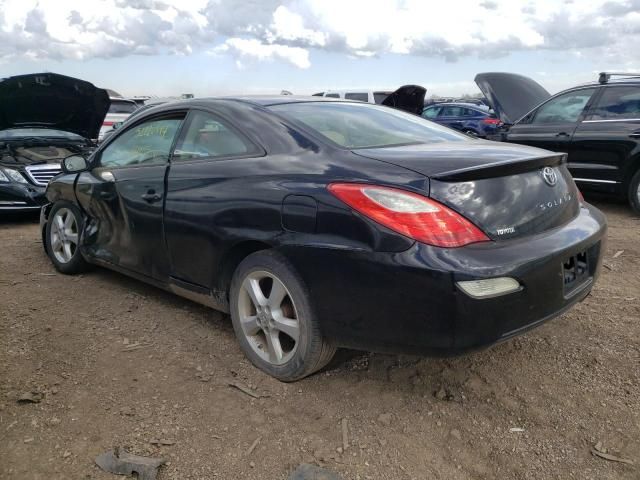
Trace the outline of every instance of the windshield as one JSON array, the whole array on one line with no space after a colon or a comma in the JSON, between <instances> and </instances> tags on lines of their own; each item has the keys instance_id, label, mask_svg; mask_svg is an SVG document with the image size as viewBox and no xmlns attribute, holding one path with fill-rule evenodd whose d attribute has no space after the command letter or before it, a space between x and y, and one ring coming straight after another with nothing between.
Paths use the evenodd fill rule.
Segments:
<instances>
[{"instance_id":1,"label":"windshield","mask_svg":"<svg viewBox=\"0 0 640 480\"><path fill-rule=\"evenodd\" d=\"M73 133L53 129L33 128L14 128L0 131L0 140L5 140L22 138L27 137L58 137L73 140L84 140L83 137Z\"/></svg>"},{"instance_id":2,"label":"windshield","mask_svg":"<svg viewBox=\"0 0 640 480\"><path fill-rule=\"evenodd\" d=\"M130 101L114 100L112 98L108 113L121 114L129 114L134 112L138 108L135 102Z\"/></svg>"},{"instance_id":3,"label":"windshield","mask_svg":"<svg viewBox=\"0 0 640 480\"><path fill-rule=\"evenodd\" d=\"M310 102L306 103L294 103L275 105L270 108L292 121L301 123L339 146L350 149L376 147L385 147L397 145L459 141L469 141L468 137L445 127L441 126L417 116L387 107L367 104L328 102Z\"/></svg>"}]
</instances>

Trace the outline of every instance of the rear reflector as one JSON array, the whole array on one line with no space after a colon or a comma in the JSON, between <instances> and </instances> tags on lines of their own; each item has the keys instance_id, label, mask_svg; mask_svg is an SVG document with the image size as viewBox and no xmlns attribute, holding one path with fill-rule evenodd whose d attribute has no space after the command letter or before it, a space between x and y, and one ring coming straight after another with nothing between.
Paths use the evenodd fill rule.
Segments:
<instances>
[{"instance_id":1,"label":"rear reflector","mask_svg":"<svg viewBox=\"0 0 640 480\"><path fill-rule=\"evenodd\" d=\"M508 277L499 277L495 278L469 281L461 281L457 282L458 287L468 295L473 298L478 299L489 298L507 294L517 291L521 289L520 283L515 279Z\"/></svg>"},{"instance_id":2,"label":"rear reflector","mask_svg":"<svg viewBox=\"0 0 640 480\"><path fill-rule=\"evenodd\" d=\"M400 189L364 184L340 183L329 184L328 190L334 195L359 213L394 231L423 243L440 247L459 247L473 243L489 241L488 237L467 219L444 205L427 197Z\"/></svg>"}]
</instances>

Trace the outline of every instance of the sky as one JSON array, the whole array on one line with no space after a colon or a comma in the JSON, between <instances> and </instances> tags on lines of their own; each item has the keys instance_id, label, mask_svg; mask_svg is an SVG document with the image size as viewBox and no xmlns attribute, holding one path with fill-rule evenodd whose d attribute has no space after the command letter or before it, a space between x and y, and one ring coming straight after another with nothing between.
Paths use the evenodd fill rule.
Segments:
<instances>
[{"instance_id":1,"label":"sky","mask_svg":"<svg viewBox=\"0 0 640 480\"><path fill-rule=\"evenodd\" d=\"M501 71L520 73L534 78L552 93L583 82L595 80L599 71L640 72L640 0L322 0L149 0L0 0L0 77L48 71L77 77L126 95L172 96L190 92L198 96L263 93L277 93L285 89L301 95L330 89L395 88L406 83L424 85L430 94L454 96L478 91L472 79L478 72Z\"/></svg>"}]
</instances>

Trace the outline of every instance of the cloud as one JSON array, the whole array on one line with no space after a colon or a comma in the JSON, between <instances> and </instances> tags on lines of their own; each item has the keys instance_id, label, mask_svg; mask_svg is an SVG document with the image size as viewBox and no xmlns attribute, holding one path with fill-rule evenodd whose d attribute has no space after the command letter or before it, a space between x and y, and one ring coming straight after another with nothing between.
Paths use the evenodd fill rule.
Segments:
<instances>
[{"instance_id":1,"label":"cloud","mask_svg":"<svg viewBox=\"0 0 640 480\"><path fill-rule=\"evenodd\" d=\"M453 62L465 57L492 58L534 49L564 51L576 55L613 59L627 65L640 61L638 50L630 47L640 41L640 0L596 0L573 2L570 7L555 0L521 1L503 0L428 2L417 0L184 0L177 2L154 0L58 0L52 3L33 0L0 0L4 2L0 17L0 61L6 62L18 57L65 60L165 54L187 55L197 52L213 52L234 57L239 65L259 61L285 62L298 68L309 68L315 51L326 51L358 58L392 54L438 57Z\"/></svg>"},{"instance_id":2,"label":"cloud","mask_svg":"<svg viewBox=\"0 0 640 480\"><path fill-rule=\"evenodd\" d=\"M280 60L302 69L309 68L311 64L309 60L309 52L303 48L281 45L265 44L256 39L230 38L225 41L225 43L215 48L212 53L231 53L236 57L238 66L242 67L245 60L257 60L261 61L268 60Z\"/></svg>"}]
</instances>

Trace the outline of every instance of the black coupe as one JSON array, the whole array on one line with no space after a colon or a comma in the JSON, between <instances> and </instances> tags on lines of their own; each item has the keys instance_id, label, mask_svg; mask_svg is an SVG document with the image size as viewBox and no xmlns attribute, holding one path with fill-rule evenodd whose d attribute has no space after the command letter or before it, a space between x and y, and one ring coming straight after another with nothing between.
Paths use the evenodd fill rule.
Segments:
<instances>
[{"instance_id":1,"label":"black coupe","mask_svg":"<svg viewBox=\"0 0 640 480\"><path fill-rule=\"evenodd\" d=\"M325 366L338 347L443 355L470 351L512 337L557 316L588 295L599 272L606 228L605 216L582 199L566 167L565 155L530 147L475 139L410 114L386 107L348 101L282 96L275 97L198 99L152 107L128 122L86 159L76 155L63 160L64 173L50 182L40 220L45 248L58 271L75 274L91 264L105 266L229 313L242 350L256 366L284 382L299 379Z\"/></svg>"}]
</instances>

